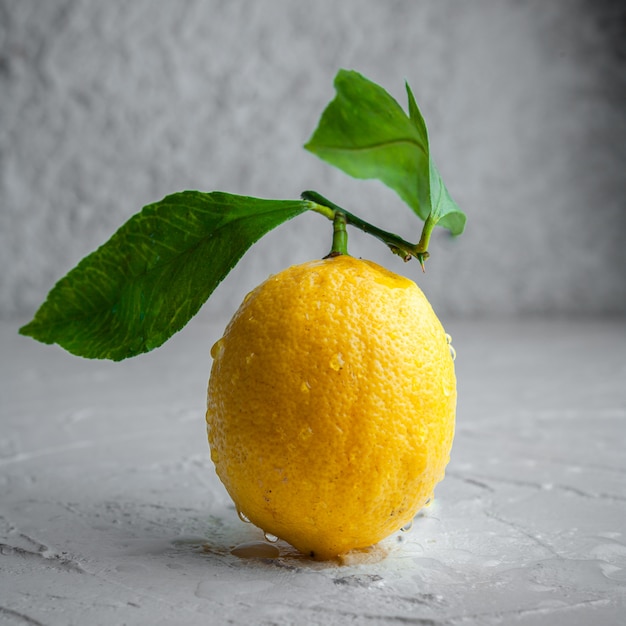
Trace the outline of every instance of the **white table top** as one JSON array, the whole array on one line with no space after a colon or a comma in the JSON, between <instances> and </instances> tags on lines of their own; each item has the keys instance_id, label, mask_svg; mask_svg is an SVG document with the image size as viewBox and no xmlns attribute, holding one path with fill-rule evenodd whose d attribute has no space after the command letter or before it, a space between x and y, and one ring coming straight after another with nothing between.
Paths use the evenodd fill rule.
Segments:
<instances>
[{"instance_id":1,"label":"white table top","mask_svg":"<svg viewBox=\"0 0 626 626\"><path fill-rule=\"evenodd\" d=\"M459 401L456 438L446 478L437 489L435 504L417 517L411 531L390 538L371 552L346 558L345 564L313 562L299 557L279 541L277 559L243 558L230 554L233 546L263 539L260 531L240 521L212 466L205 437L204 404L210 362L209 349L222 328L196 320L158 351L120 363L83 360L16 335L17 324L0 324L0 624L115 624L325 624L539 624L626 624L626 321L448 322L458 356Z\"/></svg>"}]
</instances>

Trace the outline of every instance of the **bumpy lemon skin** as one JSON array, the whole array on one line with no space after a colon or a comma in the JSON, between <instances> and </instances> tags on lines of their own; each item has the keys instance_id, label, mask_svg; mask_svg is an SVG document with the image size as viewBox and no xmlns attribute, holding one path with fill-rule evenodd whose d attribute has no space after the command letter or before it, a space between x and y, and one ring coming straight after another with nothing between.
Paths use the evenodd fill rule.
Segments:
<instances>
[{"instance_id":1,"label":"bumpy lemon skin","mask_svg":"<svg viewBox=\"0 0 626 626\"><path fill-rule=\"evenodd\" d=\"M408 523L432 496L435 485L443 478L453 441L457 393L453 361L443 327L418 285L373 263L343 256L293 266L273 276L249 293L211 352L214 359L208 388L207 423L211 455L220 478L241 513L266 532L282 538L304 553L323 560L375 544Z\"/></svg>"}]
</instances>

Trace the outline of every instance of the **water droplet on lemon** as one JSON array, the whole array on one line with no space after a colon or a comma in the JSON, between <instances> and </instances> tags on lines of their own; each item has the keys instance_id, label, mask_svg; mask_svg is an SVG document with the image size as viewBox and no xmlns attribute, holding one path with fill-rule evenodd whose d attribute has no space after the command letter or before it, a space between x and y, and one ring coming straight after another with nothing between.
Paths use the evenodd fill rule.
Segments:
<instances>
[{"instance_id":1,"label":"water droplet on lemon","mask_svg":"<svg viewBox=\"0 0 626 626\"><path fill-rule=\"evenodd\" d=\"M412 529L413 525L413 521L411 520L403 526L400 528L401 532L408 532Z\"/></svg>"},{"instance_id":2,"label":"water droplet on lemon","mask_svg":"<svg viewBox=\"0 0 626 626\"><path fill-rule=\"evenodd\" d=\"M239 509L237 512L239 517L242 522L247 523L251 523L250 519L241 511Z\"/></svg>"},{"instance_id":3,"label":"water droplet on lemon","mask_svg":"<svg viewBox=\"0 0 626 626\"><path fill-rule=\"evenodd\" d=\"M222 356L225 347L223 338L215 342L212 347L210 351L211 356L214 360Z\"/></svg>"},{"instance_id":4,"label":"water droplet on lemon","mask_svg":"<svg viewBox=\"0 0 626 626\"><path fill-rule=\"evenodd\" d=\"M456 351L454 347L452 345L452 338L450 334L446 333L445 335L446 341L449 347L451 357L454 362L456 358Z\"/></svg>"},{"instance_id":5,"label":"water droplet on lemon","mask_svg":"<svg viewBox=\"0 0 626 626\"><path fill-rule=\"evenodd\" d=\"M275 543L278 541L278 537L270 533L266 532L264 532L264 536L266 541L270 543Z\"/></svg>"},{"instance_id":6,"label":"water droplet on lemon","mask_svg":"<svg viewBox=\"0 0 626 626\"><path fill-rule=\"evenodd\" d=\"M336 371L338 371L342 368L344 364L344 360L342 354L340 353L336 353L331 358L329 363L331 368Z\"/></svg>"}]
</instances>

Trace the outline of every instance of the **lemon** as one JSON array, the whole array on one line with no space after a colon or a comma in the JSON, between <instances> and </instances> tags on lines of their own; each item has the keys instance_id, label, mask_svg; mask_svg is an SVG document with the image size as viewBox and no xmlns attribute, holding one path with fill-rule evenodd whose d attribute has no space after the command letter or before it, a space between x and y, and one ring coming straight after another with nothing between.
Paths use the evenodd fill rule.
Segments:
<instances>
[{"instance_id":1,"label":"lemon","mask_svg":"<svg viewBox=\"0 0 626 626\"><path fill-rule=\"evenodd\" d=\"M243 517L316 559L326 559L375 544L410 522L432 496L435 485L443 478L453 440L456 404L456 383L453 360L444 330L422 291L413 282L370 262L344 255L294 266L274 275L248 294L212 350L213 362L208 389L207 428L212 457L218 475Z\"/></svg>"}]
</instances>

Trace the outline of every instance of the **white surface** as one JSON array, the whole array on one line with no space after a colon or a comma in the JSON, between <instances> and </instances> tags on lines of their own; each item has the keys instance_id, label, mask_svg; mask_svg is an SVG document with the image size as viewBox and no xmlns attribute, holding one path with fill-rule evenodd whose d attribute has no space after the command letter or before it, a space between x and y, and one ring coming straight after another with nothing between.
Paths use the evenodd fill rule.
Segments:
<instances>
[{"instance_id":1,"label":"white surface","mask_svg":"<svg viewBox=\"0 0 626 626\"><path fill-rule=\"evenodd\" d=\"M411 532L392 537L369 555L347 558L347 564L317 563L300 558L279 542L279 559L243 559L229 554L241 542L263 539L259 531L241 522L214 473L206 444L203 410L210 346L222 329L195 321L161 350L121 364L85 361L15 334L16 326L0 325L1 375L0 490L0 624L75 624L373 624L622 624L626 606L626 328L625 322L447 323L458 354L459 402L457 435L446 479L436 491L436 503L416 520Z\"/></svg>"}]
</instances>

